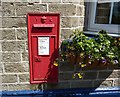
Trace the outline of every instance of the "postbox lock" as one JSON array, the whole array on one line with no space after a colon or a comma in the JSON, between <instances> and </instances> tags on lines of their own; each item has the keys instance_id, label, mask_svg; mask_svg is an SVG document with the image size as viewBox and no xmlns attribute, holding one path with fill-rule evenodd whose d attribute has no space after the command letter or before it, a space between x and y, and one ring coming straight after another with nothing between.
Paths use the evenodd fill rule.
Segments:
<instances>
[{"instance_id":1,"label":"postbox lock","mask_svg":"<svg viewBox=\"0 0 120 97\"><path fill-rule=\"evenodd\" d=\"M46 22L47 17L43 16L42 18L41 16L41 22L44 23Z\"/></svg>"},{"instance_id":2,"label":"postbox lock","mask_svg":"<svg viewBox=\"0 0 120 97\"><path fill-rule=\"evenodd\" d=\"M41 62L40 58L35 57L34 60L36 62Z\"/></svg>"}]
</instances>

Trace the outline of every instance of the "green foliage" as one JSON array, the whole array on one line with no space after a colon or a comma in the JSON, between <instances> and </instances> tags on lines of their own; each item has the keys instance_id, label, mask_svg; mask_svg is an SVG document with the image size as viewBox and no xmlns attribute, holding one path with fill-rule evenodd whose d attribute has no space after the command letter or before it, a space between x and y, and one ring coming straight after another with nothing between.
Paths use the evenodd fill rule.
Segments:
<instances>
[{"instance_id":1,"label":"green foliage","mask_svg":"<svg viewBox=\"0 0 120 97\"><path fill-rule=\"evenodd\" d=\"M70 39L68 40L63 41L61 48L62 48L61 51L61 59L66 60L68 60L69 56L75 57L75 60L73 64L77 65L81 65L81 68L88 65L89 64L90 64L96 60L98 60L102 61L103 64L105 64L109 62L109 63L114 64L120 65L120 39L118 38L114 38L109 36L106 31L102 30L99 32L97 33L99 34L94 37L96 38L90 38L81 31L77 30L76 30L70 35ZM81 61L83 62L76 60L79 58L78 57L83 58L85 59ZM89 60L86 62L85 58L88 57ZM84 65L84 66L82 65L83 63Z\"/></svg>"}]
</instances>

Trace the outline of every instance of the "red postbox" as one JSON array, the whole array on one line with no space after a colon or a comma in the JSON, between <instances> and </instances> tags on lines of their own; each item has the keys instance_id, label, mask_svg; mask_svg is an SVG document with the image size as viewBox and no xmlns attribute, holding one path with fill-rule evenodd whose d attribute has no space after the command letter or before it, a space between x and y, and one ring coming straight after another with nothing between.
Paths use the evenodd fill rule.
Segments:
<instances>
[{"instance_id":1,"label":"red postbox","mask_svg":"<svg viewBox=\"0 0 120 97\"><path fill-rule=\"evenodd\" d=\"M58 82L58 66L55 66L54 63L59 54L58 55L59 49L59 37L60 21L60 17L59 13L28 13L28 47L29 53L30 71L30 83L42 83L46 82L50 83L54 83Z\"/></svg>"}]
</instances>

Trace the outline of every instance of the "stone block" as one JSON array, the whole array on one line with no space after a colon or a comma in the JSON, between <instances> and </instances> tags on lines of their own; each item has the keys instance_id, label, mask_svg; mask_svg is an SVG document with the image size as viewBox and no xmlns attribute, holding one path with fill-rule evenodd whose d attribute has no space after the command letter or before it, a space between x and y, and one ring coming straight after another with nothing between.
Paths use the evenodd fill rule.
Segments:
<instances>
[{"instance_id":1,"label":"stone block","mask_svg":"<svg viewBox=\"0 0 120 97\"><path fill-rule=\"evenodd\" d=\"M64 28L68 28L72 27L71 24L71 18L69 17L64 17L62 18L61 19L61 27Z\"/></svg>"},{"instance_id":2,"label":"stone block","mask_svg":"<svg viewBox=\"0 0 120 97\"><path fill-rule=\"evenodd\" d=\"M66 82L60 82L57 84L47 84L47 89L65 89L70 88L70 82L68 81L64 81Z\"/></svg>"},{"instance_id":3,"label":"stone block","mask_svg":"<svg viewBox=\"0 0 120 97\"><path fill-rule=\"evenodd\" d=\"M62 29L61 32L61 39L69 39L69 38L73 31L70 29Z\"/></svg>"},{"instance_id":4,"label":"stone block","mask_svg":"<svg viewBox=\"0 0 120 97\"><path fill-rule=\"evenodd\" d=\"M11 42L2 42L2 51L21 51L25 50L25 42L19 41L20 42L16 41L11 41L13 42L9 41Z\"/></svg>"},{"instance_id":5,"label":"stone block","mask_svg":"<svg viewBox=\"0 0 120 97\"><path fill-rule=\"evenodd\" d=\"M93 81L88 81L90 80L86 81L88 80L76 80L78 81L73 80L72 82L71 80L71 88L89 88L93 87Z\"/></svg>"},{"instance_id":6,"label":"stone block","mask_svg":"<svg viewBox=\"0 0 120 97\"><path fill-rule=\"evenodd\" d=\"M76 5L72 4L49 4L49 12L58 12L62 15L60 16L72 16L76 14Z\"/></svg>"},{"instance_id":7,"label":"stone block","mask_svg":"<svg viewBox=\"0 0 120 97\"><path fill-rule=\"evenodd\" d=\"M2 42L2 51L16 51L16 41L11 41L13 42Z\"/></svg>"},{"instance_id":8,"label":"stone block","mask_svg":"<svg viewBox=\"0 0 120 97\"><path fill-rule=\"evenodd\" d=\"M8 86L9 85L4 84L6 85L2 85L2 91L9 91Z\"/></svg>"},{"instance_id":9,"label":"stone block","mask_svg":"<svg viewBox=\"0 0 120 97\"><path fill-rule=\"evenodd\" d=\"M113 80L95 80L94 83L94 87L101 87L101 88L105 87L109 87L113 86Z\"/></svg>"},{"instance_id":10,"label":"stone block","mask_svg":"<svg viewBox=\"0 0 120 97\"><path fill-rule=\"evenodd\" d=\"M74 27L78 27L79 25L78 26L79 18L77 17L64 17L60 20L62 20L61 23L62 21L61 26L63 28L69 28Z\"/></svg>"},{"instance_id":11,"label":"stone block","mask_svg":"<svg viewBox=\"0 0 120 97\"><path fill-rule=\"evenodd\" d=\"M71 3L80 4L84 4L84 0L62 0L63 3Z\"/></svg>"},{"instance_id":12,"label":"stone block","mask_svg":"<svg viewBox=\"0 0 120 97\"><path fill-rule=\"evenodd\" d=\"M73 71L74 70L74 66L70 64L67 62L62 62L61 64L60 62L59 70L63 72L68 71Z\"/></svg>"},{"instance_id":13,"label":"stone block","mask_svg":"<svg viewBox=\"0 0 120 97\"><path fill-rule=\"evenodd\" d=\"M0 61L5 62L20 62L21 60L20 53L2 53L2 60Z\"/></svg>"},{"instance_id":14,"label":"stone block","mask_svg":"<svg viewBox=\"0 0 120 97\"><path fill-rule=\"evenodd\" d=\"M83 79L88 80L96 80L97 78L98 72L96 71L87 71L83 72Z\"/></svg>"},{"instance_id":15,"label":"stone block","mask_svg":"<svg viewBox=\"0 0 120 97\"><path fill-rule=\"evenodd\" d=\"M2 7L0 2L0 17L2 17Z\"/></svg>"},{"instance_id":16,"label":"stone block","mask_svg":"<svg viewBox=\"0 0 120 97\"><path fill-rule=\"evenodd\" d=\"M71 20L71 26L74 27L78 27L79 25L79 18L77 17L72 17ZM68 21L68 23L69 23L69 22Z\"/></svg>"},{"instance_id":17,"label":"stone block","mask_svg":"<svg viewBox=\"0 0 120 97\"><path fill-rule=\"evenodd\" d=\"M25 45L26 51L28 51L28 42L27 40Z\"/></svg>"},{"instance_id":18,"label":"stone block","mask_svg":"<svg viewBox=\"0 0 120 97\"><path fill-rule=\"evenodd\" d=\"M16 83L17 81L17 75L13 74L14 75L10 74L6 75L8 74L4 75L2 75L2 83Z\"/></svg>"},{"instance_id":19,"label":"stone block","mask_svg":"<svg viewBox=\"0 0 120 97\"><path fill-rule=\"evenodd\" d=\"M85 7L83 6L77 6L77 16L84 16L85 14Z\"/></svg>"},{"instance_id":20,"label":"stone block","mask_svg":"<svg viewBox=\"0 0 120 97\"><path fill-rule=\"evenodd\" d=\"M10 84L9 86L8 84L8 89L11 90L30 90L30 84Z\"/></svg>"},{"instance_id":21,"label":"stone block","mask_svg":"<svg viewBox=\"0 0 120 97\"><path fill-rule=\"evenodd\" d=\"M79 21L78 25L80 26L84 26L84 18L82 17L78 19L78 23Z\"/></svg>"},{"instance_id":22,"label":"stone block","mask_svg":"<svg viewBox=\"0 0 120 97\"><path fill-rule=\"evenodd\" d=\"M29 58L28 53L29 52L24 52L26 51L22 52L22 61L28 61L28 56Z\"/></svg>"},{"instance_id":23,"label":"stone block","mask_svg":"<svg viewBox=\"0 0 120 97\"><path fill-rule=\"evenodd\" d=\"M3 2L2 5L2 15L5 16L15 16L15 7L14 3L10 2Z\"/></svg>"},{"instance_id":24,"label":"stone block","mask_svg":"<svg viewBox=\"0 0 120 97\"><path fill-rule=\"evenodd\" d=\"M28 2L28 0L3 0L1 1L6 3L7 2Z\"/></svg>"},{"instance_id":25,"label":"stone block","mask_svg":"<svg viewBox=\"0 0 120 97\"><path fill-rule=\"evenodd\" d=\"M11 28L16 27L14 28L23 27L27 27L26 20L26 18L22 17L3 17L2 22L3 29L4 28Z\"/></svg>"},{"instance_id":26,"label":"stone block","mask_svg":"<svg viewBox=\"0 0 120 97\"><path fill-rule=\"evenodd\" d=\"M39 0L28 0L28 2L33 3L39 3L41 1Z\"/></svg>"},{"instance_id":27,"label":"stone block","mask_svg":"<svg viewBox=\"0 0 120 97\"><path fill-rule=\"evenodd\" d=\"M47 5L45 4L39 4L35 3L37 4L31 3L16 3L16 15L19 16L25 16L28 14L26 13L35 12L46 12L47 10ZM23 11L23 9L24 9L24 10Z\"/></svg>"},{"instance_id":28,"label":"stone block","mask_svg":"<svg viewBox=\"0 0 120 97\"><path fill-rule=\"evenodd\" d=\"M11 30L0 30L1 35L0 40L15 40L16 39L15 34L15 30L13 29L9 29Z\"/></svg>"},{"instance_id":29,"label":"stone block","mask_svg":"<svg viewBox=\"0 0 120 97\"><path fill-rule=\"evenodd\" d=\"M113 77L110 75L112 74L112 70L106 71L108 70L104 71L100 71L98 75L98 79L105 79L109 77ZM115 73L112 75L116 75ZM117 76L117 77L118 77L119 76ZM116 78L116 77L115 76L115 78Z\"/></svg>"},{"instance_id":30,"label":"stone block","mask_svg":"<svg viewBox=\"0 0 120 97\"><path fill-rule=\"evenodd\" d=\"M62 1L60 0L43 0L40 2L45 3L60 3Z\"/></svg>"},{"instance_id":31,"label":"stone block","mask_svg":"<svg viewBox=\"0 0 120 97\"><path fill-rule=\"evenodd\" d=\"M109 78L120 78L120 70L113 70L111 74L110 73Z\"/></svg>"},{"instance_id":32,"label":"stone block","mask_svg":"<svg viewBox=\"0 0 120 97\"><path fill-rule=\"evenodd\" d=\"M25 42L23 41L16 41L17 45L16 43L16 49L17 47L16 51L25 51Z\"/></svg>"},{"instance_id":33,"label":"stone block","mask_svg":"<svg viewBox=\"0 0 120 97\"><path fill-rule=\"evenodd\" d=\"M119 78L114 80L114 86L116 87L120 86L120 76Z\"/></svg>"},{"instance_id":34,"label":"stone block","mask_svg":"<svg viewBox=\"0 0 120 97\"><path fill-rule=\"evenodd\" d=\"M17 39L20 40L27 40L27 29L17 29Z\"/></svg>"},{"instance_id":35,"label":"stone block","mask_svg":"<svg viewBox=\"0 0 120 97\"><path fill-rule=\"evenodd\" d=\"M59 73L59 79L60 81L69 80L73 80L72 75L73 77L73 72L65 72L63 73Z\"/></svg>"},{"instance_id":36,"label":"stone block","mask_svg":"<svg viewBox=\"0 0 120 97\"><path fill-rule=\"evenodd\" d=\"M0 73L4 72L3 71L3 67L1 63L0 68Z\"/></svg>"},{"instance_id":37,"label":"stone block","mask_svg":"<svg viewBox=\"0 0 120 97\"><path fill-rule=\"evenodd\" d=\"M20 74L19 77L19 81L22 82L29 82L29 74Z\"/></svg>"},{"instance_id":38,"label":"stone block","mask_svg":"<svg viewBox=\"0 0 120 97\"><path fill-rule=\"evenodd\" d=\"M25 63L5 63L4 66L5 72L8 73L14 73L25 72L29 72L29 64Z\"/></svg>"}]
</instances>

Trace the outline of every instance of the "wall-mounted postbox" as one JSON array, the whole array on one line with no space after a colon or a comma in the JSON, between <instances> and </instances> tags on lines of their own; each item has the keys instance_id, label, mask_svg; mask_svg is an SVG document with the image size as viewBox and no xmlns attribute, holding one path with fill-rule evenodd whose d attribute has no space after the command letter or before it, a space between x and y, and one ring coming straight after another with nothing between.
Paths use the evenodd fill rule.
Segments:
<instances>
[{"instance_id":1,"label":"wall-mounted postbox","mask_svg":"<svg viewBox=\"0 0 120 97\"><path fill-rule=\"evenodd\" d=\"M59 39L59 33L60 19L60 15L57 13L29 13L28 16L28 47L29 53L30 71L30 82L33 83L42 83L46 82L51 83L56 83L58 80L58 67L55 65L54 64L57 57L58 59Z\"/></svg>"}]
</instances>

